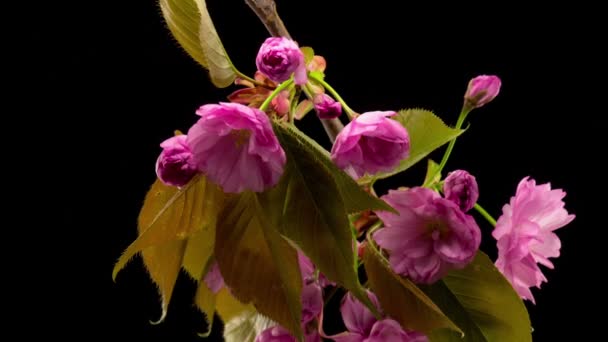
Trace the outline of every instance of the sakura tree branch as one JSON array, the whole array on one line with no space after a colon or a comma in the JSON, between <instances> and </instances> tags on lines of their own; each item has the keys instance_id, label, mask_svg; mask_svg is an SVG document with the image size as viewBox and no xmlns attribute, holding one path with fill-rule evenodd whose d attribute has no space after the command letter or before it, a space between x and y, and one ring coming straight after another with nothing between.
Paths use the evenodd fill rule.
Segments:
<instances>
[{"instance_id":1,"label":"sakura tree branch","mask_svg":"<svg viewBox=\"0 0 608 342\"><path fill-rule=\"evenodd\" d=\"M274 0L245 0L246 4L249 6L262 22L272 36L281 36L291 38L291 37L284 24L277 12L276 8L276 4ZM337 119L329 119L321 120L324 128L332 143L335 141L337 135L344 127L340 120L336 118Z\"/></svg>"},{"instance_id":2,"label":"sakura tree branch","mask_svg":"<svg viewBox=\"0 0 608 342\"><path fill-rule=\"evenodd\" d=\"M291 37L285 26L279 16L276 10L276 5L274 0L244 0L247 4L255 13L258 17L263 23L269 32L273 36L281 36L291 38Z\"/></svg>"}]
</instances>

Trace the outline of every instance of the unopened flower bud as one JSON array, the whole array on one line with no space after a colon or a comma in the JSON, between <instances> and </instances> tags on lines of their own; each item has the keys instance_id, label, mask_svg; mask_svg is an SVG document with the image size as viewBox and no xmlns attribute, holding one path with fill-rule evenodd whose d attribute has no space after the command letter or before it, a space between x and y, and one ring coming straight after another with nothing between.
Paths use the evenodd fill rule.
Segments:
<instances>
[{"instance_id":1,"label":"unopened flower bud","mask_svg":"<svg viewBox=\"0 0 608 342\"><path fill-rule=\"evenodd\" d=\"M460 208L464 213L473 208L478 199L479 195L478 185L474 176L464 170L455 170L457 171L450 172L444 181L443 190L445 198L453 202L460 207Z\"/></svg>"},{"instance_id":2,"label":"unopened flower bud","mask_svg":"<svg viewBox=\"0 0 608 342\"><path fill-rule=\"evenodd\" d=\"M466 105L472 109L481 107L490 102L498 95L501 85L501 80L497 76L491 75L480 75L470 80L467 90L464 97Z\"/></svg>"},{"instance_id":3,"label":"unopened flower bud","mask_svg":"<svg viewBox=\"0 0 608 342\"><path fill-rule=\"evenodd\" d=\"M256 58L256 65L259 71L275 82L279 83L288 80L294 72L295 83L301 85L307 82L307 72L303 53L298 46L293 40L283 37L272 37L267 39L262 45Z\"/></svg>"},{"instance_id":4,"label":"unopened flower bud","mask_svg":"<svg viewBox=\"0 0 608 342\"><path fill-rule=\"evenodd\" d=\"M340 116L342 112L342 107L340 103L336 101L327 94L319 94L314 97L314 106L320 119L332 119L336 118Z\"/></svg>"}]
</instances>

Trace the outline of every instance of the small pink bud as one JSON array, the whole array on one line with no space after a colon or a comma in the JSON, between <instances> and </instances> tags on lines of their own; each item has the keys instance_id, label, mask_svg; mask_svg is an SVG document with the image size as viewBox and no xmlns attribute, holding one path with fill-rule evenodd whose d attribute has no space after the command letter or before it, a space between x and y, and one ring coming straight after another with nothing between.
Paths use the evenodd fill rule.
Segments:
<instances>
[{"instance_id":1,"label":"small pink bud","mask_svg":"<svg viewBox=\"0 0 608 342\"><path fill-rule=\"evenodd\" d=\"M491 75L480 75L470 80L467 90L464 97L466 105L471 108L479 108L492 101L499 93L501 86L501 80L497 76Z\"/></svg>"},{"instance_id":2,"label":"small pink bud","mask_svg":"<svg viewBox=\"0 0 608 342\"><path fill-rule=\"evenodd\" d=\"M320 119L332 119L336 118L340 116L342 112L342 108L340 103L335 101L335 100L326 94L319 94L314 97L314 106Z\"/></svg>"},{"instance_id":3,"label":"small pink bud","mask_svg":"<svg viewBox=\"0 0 608 342\"><path fill-rule=\"evenodd\" d=\"M187 143L187 135L177 135L166 140L160 144L163 149L156 162L156 172L157 176L163 183L167 185L180 187L188 183L197 172L196 166L191 165L192 153Z\"/></svg>"},{"instance_id":4,"label":"small pink bud","mask_svg":"<svg viewBox=\"0 0 608 342\"><path fill-rule=\"evenodd\" d=\"M460 207L463 212L466 212L473 208L478 199L479 195L478 185L474 176L464 170L456 170L449 173L444 182L443 191L446 199L450 200Z\"/></svg>"}]
</instances>

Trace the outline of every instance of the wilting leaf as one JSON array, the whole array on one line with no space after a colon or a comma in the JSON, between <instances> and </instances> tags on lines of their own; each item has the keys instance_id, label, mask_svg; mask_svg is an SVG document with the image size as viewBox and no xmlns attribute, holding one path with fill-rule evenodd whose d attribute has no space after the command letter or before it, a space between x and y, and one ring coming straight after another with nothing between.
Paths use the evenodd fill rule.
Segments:
<instances>
[{"instance_id":1,"label":"wilting leaf","mask_svg":"<svg viewBox=\"0 0 608 342\"><path fill-rule=\"evenodd\" d=\"M446 143L459 136L465 130L459 130L446 126L442 120L429 111L421 109L410 109L406 110L402 110L393 118L402 124L408 130L411 145L409 157L401 161L398 167L391 172L379 173L373 177L380 179L388 177L406 170L421 160L433 151Z\"/></svg>"},{"instance_id":2,"label":"wilting leaf","mask_svg":"<svg viewBox=\"0 0 608 342\"><path fill-rule=\"evenodd\" d=\"M277 324L276 323L254 311L245 311L237 317L235 317L225 323L224 332L224 342L253 342L258 334L264 330Z\"/></svg>"},{"instance_id":3,"label":"wilting leaf","mask_svg":"<svg viewBox=\"0 0 608 342\"><path fill-rule=\"evenodd\" d=\"M223 46L208 12L205 0L160 0L160 5L163 16L170 30L175 38L186 51L191 56L200 64L209 70L211 79L214 85L221 88L231 85L237 75L236 70L229 58Z\"/></svg>"},{"instance_id":4,"label":"wilting leaf","mask_svg":"<svg viewBox=\"0 0 608 342\"><path fill-rule=\"evenodd\" d=\"M373 291L377 296L384 311L392 318L398 321L404 328L429 334L432 330L440 328L445 328L460 332L460 330L441 310L431 299L414 284L410 280L401 277L393 272L387 264L382 260L378 250L369 243L365 247L364 258L364 263L369 282ZM454 336L461 336L461 333L455 333Z\"/></svg>"},{"instance_id":5,"label":"wilting leaf","mask_svg":"<svg viewBox=\"0 0 608 342\"><path fill-rule=\"evenodd\" d=\"M317 168L323 165L330 174L337 186L344 203L347 213L354 213L369 209L372 210L380 210L395 211L387 203L363 190L350 176L336 166L331 159L328 151L326 150L315 141L293 127L285 124L277 123L274 127L280 139L286 140L285 142L281 141L282 145L286 145L288 143L295 148L294 152L298 152L298 157L301 163L308 163ZM305 168L301 172L308 172Z\"/></svg>"},{"instance_id":6,"label":"wilting leaf","mask_svg":"<svg viewBox=\"0 0 608 342\"><path fill-rule=\"evenodd\" d=\"M245 192L229 198L220 217L216 234L215 255L226 284L237 299L244 303L252 302L258 312L269 317L288 329L296 336L302 336L300 324L301 312L301 289L302 283L296 251L287 241L282 238L276 228L270 226L263 213L255 193Z\"/></svg>"},{"instance_id":7,"label":"wilting leaf","mask_svg":"<svg viewBox=\"0 0 608 342\"><path fill-rule=\"evenodd\" d=\"M139 236L123 253L114 267L113 274L114 279L118 273L135 254L151 246L159 246L175 240L181 240L192 236L196 233L215 226L217 215L221 207L224 194L217 186L206 181L204 177L198 176L182 189L167 186L158 180L153 184L146 197L138 219L138 226Z\"/></svg>"},{"instance_id":8,"label":"wilting leaf","mask_svg":"<svg viewBox=\"0 0 608 342\"><path fill-rule=\"evenodd\" d=\"M217 186L207 183L204 177L197 177L181 190L163 184L157 180L152 186L146 197L138 219L138 228L139 236L122 254L114 268L113 273L114 280L118 273L135 254L142 252L144 263L153 281L158 285L162 303L162 309L161 322L165 317L175 283L181 267L186 249L186 238L194 234L203 233L215 225L216 216L221 205L223 195Z\"/></svg>"},{"instance_id":9,"label":"wilting leaf","mask_svg":"<svg viewBox=\"0 0 608 342\"><path fill-rule=\"evenodd\" d=\"M459 334L443 330L437 330L430 337L433 342L456 341L462 342L495 341L532 341L530 320L526 309L522 301L508 282L484 253L479 251L473 262L463 269L451 271L446 277L434 284L422 288L445 313L464 331L465 336L462 340Z\"/></svg>"}]
</instances>

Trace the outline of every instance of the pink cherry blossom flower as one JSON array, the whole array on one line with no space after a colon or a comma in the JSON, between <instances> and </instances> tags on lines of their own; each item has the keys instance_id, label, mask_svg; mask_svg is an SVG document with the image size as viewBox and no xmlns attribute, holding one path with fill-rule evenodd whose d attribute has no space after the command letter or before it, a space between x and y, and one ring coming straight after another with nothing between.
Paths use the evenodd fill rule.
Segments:
<instances>
[{"instance_id":1,"label":"pink cherry blossom flower","mask_svg":"<svg viewBox=\"0 0 608 342\"><path fill-rule=\"evenodd\" d=\"M422 334L414 331L407 331L402 328L399 323L392 319L386 318L378 321L369 310L349 293L345 296L340 309L344 323L348 331L337 335L327 336L337 342L378 342L391 341L414 342L428 342L428 338ZM381 312L378 300L374 294L368 291L368 297Z\"/></svg>"},{"instance_id":2,"label":"pink cherry blossom flower","mask_svg":"<svg viewBox=\"0 0 608 342\"><path fill-rule=\"evenodd\" d=\"M256 337L255 342L297 342L296 338L286 329L281 326L275 326L264 330ZM315 330L312 330L305 332L305 342L322 342L319 335Z\"/></svg>"},{"instance_id":3,"label":"pink cherry blossom flower","mask_svg":"<svg viewBox=\"0 0 608 342\"><path fill-rule=\"evenodd\" d=\"M478 185L474 176L464 170L456 170L449 173L444 182L443 191L446 199L450 200L457 204L463 212L466 212L473 208L478 199L479 195Z\"/></svg>"},{"instance_id":4,"label":"pink cherry blossom flower","mask_svg":"<svg viewBox=\"0 0 608 342\"><path fill-rule=\"evenodd\" d=\"M407 130L400 124L389 118L397 114L393 111L375 111L365 113L352 120L338 135L331 151L331 156L336 165L348 172L355 178L359 178L366 173L373 174L383 171L390 171L409 155L410 141Z\"/></svg>"},{"instance_id":5,"label":"pink cherry blossom flower","mask_svg":"<svg viewBox=\"0 0 608 342\"><path fill-rule=\"evenodd\" d=\"M501 86L501 80L497 76L491 75L480 75L470 80L467 90L464 97L465 99L465 103L472 108L479 108L492 101L499 93Z\"/></svg>"},{"instance_id":6,"label":"pink cherry blossom flower","mask_svg":"<svg viewBox=\"0 0 608 342\"><path fill-rule=\"evenodd\" d=\"M396 273L409 277L413 282L428 284L435 282L446 274L449 270L464 268L474 257L479 247L481 240L481 232L474 219L461 211L459 207L453 202L443 198L438 193L426 188L417 187L405 190L392 190L381 198L398 211L399 215L379 210L377 214L384 223L386 227L374 233L373 237L382 248L389 252L389 261L392 268Z\"/></svg>"},{"instance_id":7,"label":"pink cherry blossom flower","mask_svg":"<svg viewBox=\"0 0 608 342\"><path fill-rule=\"evenodd\" d=\"M283 82L287 80L295 73L294 77L296 84L301 85L307 83L307 73L304 56L295 41L284 37L272 37L265 40L260 49L256 58L256 65L259 71L275 82Z\"/></svg>"},{"instance_id":8,"label":"pink cherry blossom flower","mask_svg":"<svg viewBox=\"0 0 608 342\"><path fill-rule=\"evenodd\" d=\"M498 255L496 266L511 283L515 290L523 298L535 302L530 289L533 285L540 289L541 284L547 280L540 269L538 263L552 269L555 265L548 259L560 256L561 239L553 232L574 220L575 215L569 214L564 207L563 197L567 194L560 189L552 190L549 183L537 185L535 181L526 177L519 182L515 196L511 197L510 203L503 206L503 215L498 219L495 230L491 233L497 241Z\"/></svg>"},{"instance_id":9,"label":"pink cherry blossom flower","mask_svg":"<svg viewBox=\"0 0 608 342\"><path fill-rule=\"evenodd\" d=\"M187 135L178 135L163 141L160 145L163 149L156 162L156 172L157 176L163 183L167 185L180 187L188 183L198 171L191 163L192 157L192 153L187 143Z\"/></svg>"},{"instance_id":10,"label":"pink cherry blossom flower","mask_svg":"<svg viewBox=\"0 0 608 342\"><path fill-rule=\"evenodd\" d=\"M192 150L192 163L212 181L220 185L225 193L237 193L247 190L261 192L277 184L283 172L286 160L285 153L273 131L271 124L266 114L259 110L235 103L207 104L199 108L196 113L202 117L190 129L188 133L188 144Z\"/></svg>"}]
</instances>

